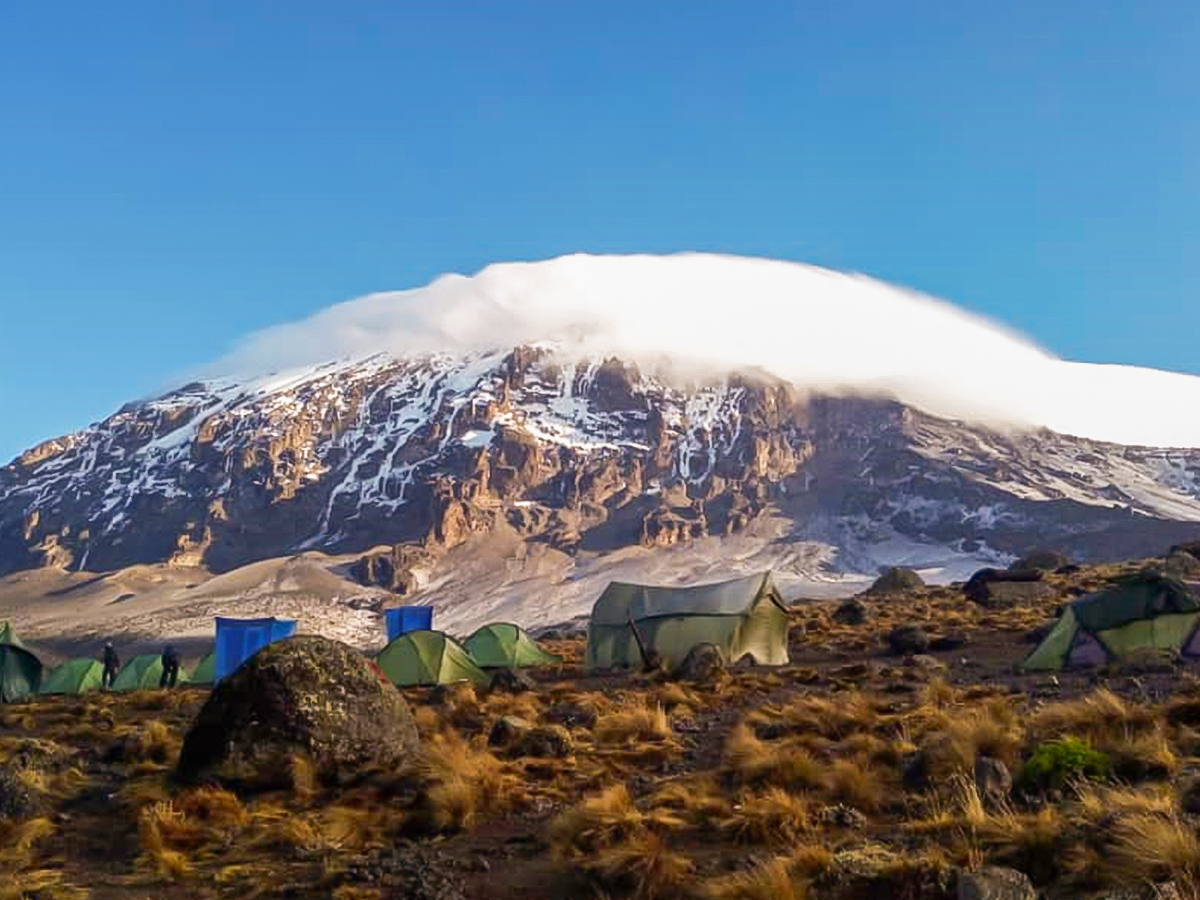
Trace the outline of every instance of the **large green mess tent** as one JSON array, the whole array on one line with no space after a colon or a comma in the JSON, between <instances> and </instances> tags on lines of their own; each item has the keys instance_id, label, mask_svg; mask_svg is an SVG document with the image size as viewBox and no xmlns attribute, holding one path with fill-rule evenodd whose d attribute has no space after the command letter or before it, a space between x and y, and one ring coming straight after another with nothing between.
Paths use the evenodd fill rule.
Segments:
<instances>
[{"instance_id":1,"label":"large green mess tent","mask_svg":"<svg viewBox=\"0 0 1200 900\"><path fill-rule=\"evenodd\" d=\"M160 654L144 654L133 657L122 668L113 682L112 691L130 691L152 689L159 689L163 669ZM189 682L188 672L180 665L177 678L177 684L184 684Z\"/></svg>"},{"instance_id":2,"label":"large green mess tent","mask_svg":"<svg viewBox=\"0 0 1200 900\"><path fill-rule=\"evenodd\" d=\"M196 685L212 685L215 681L215 674L216 670L215 661L215 652L211 652L202 659L190 675L189 683Z\"/></svg>"},{"instance_id":3,"label":"large green mess tent","mask_svg":"<svg viewBox=\"0 0 1200 900\"><path fill-rule=\"evenodd\" d=\"M1130 576L1097 593L1080 598L1066 609L1055 626L1022 665L1026 670L1048 670L1099 665L1145 650L1175 650L1188 657L1200 656L1200 598L1182 581L1155 571L1147 571Z\"/></svg>"},{"instance_id":4,"label":"large green mess tent","mask_svg":"<svg viewBox=\"0 0 1200 900\"><path fill-rule=\"evenodd\" d=\"M544 650L519 626L509 623L494 623L483 626L466 639L463 646L481 668L518 668L551 665L561 662L561 658Z\"/></svg>"},{"instance_id":5,"label":"large green mess tent","mask_svg":"<svg viewBox=\"0 0 1200 900\"><path fill-rule=\"evenodd\" d=\"M103 687L103 666L98 660L87 658L72 659L53 669L44 675L39 693L46 695L80 695Z\"/></svg>"},{"instance_id":6,"label":"large green mess tent","mask_svg":"<svg viewBox=\"0 0 1200 900\"><path fill-rule=\"evenodd\" d=\"M466 680L479 684L488 684L491 678L482 671L466 650L452 638L441 632L429 630L419 630L402 634L384 648L375 661L386 677L399 687L434 685Z\"/></svg>"},{"instance_id":7,"label":"large green mess tent","mask_svg":"<svg viewBox=\"0 0 1200 900\"><path fill-rule=\"evenodd\" d=\"M9 622L0 622L0 703L9 703L24 699L37 693L41 680L43 667L40 660L19 638Z\"/></svg>"},{"instance_id":8,"label":"large green mess tent","mask_svg":"<svg viewBox=\"0 0 1200 900\"><path fill-rule=\"evenodd\" d=\"M718 647L727 662L735 662L747 656L760 665L782 665L787 663L788 612L768 572L718 583L681 587L649 586L612 582L595 603L589 624L585 666L587 670L637 667L642 661L638 638L668 666L678 665L697 644L710 643Z\"/></svg>"}]
</instances>

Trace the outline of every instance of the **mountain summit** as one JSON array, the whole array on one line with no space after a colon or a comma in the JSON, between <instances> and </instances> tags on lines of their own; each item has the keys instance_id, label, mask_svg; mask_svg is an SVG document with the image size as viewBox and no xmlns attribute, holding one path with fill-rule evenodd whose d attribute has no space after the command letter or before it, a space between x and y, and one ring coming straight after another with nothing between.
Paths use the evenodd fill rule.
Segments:
<instances>
[{"instance_id":1,"label":"mountain summit","mask_svg":"<svg viewBox=\"0 0 1200 900\"><path fill-rule=\"evenodd\" d=\"M420 290L367 297L253 338L217 367L223 373L126 407L89 429L37 445L0 471L0 575L30 569L109 572L146 564L221 573L314 551L333 557L320 579L431 600L466 623L498 615L524 624L585 611L609 577L674 582L772 566L785 590L874 575L881 564L911 564L951 578L1046 545L1083 560L1154 554L1200 531L1200 450L1124 445L1040 428L1020 394L1040 372L1039 397L1051 397L1080 372L1094 372L1102 394L1119 374L1125 387L1164 378L1185 396L1200 379L1066 363L952 306L864 279L788 263L689 255L674 257L585 257L491 267L474 278L448 277ZM1161 436L1197 426L1175 414L1156 424L1150 397L1131 415L1118 406L1113 398L1113 430L1138 429L1141 415ZM947 417L974 387L989 390L976 417ZM998 414L1023 426L996 428Z\"/></svg>"}]
</instances>

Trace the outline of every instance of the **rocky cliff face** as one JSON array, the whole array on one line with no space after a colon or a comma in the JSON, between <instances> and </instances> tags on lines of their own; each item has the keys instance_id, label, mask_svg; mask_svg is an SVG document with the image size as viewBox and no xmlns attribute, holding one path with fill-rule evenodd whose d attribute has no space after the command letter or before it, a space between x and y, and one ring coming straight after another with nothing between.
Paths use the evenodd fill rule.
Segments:
<instances>
[{"instance_id":1,"label":"rocky cliff face","mask_svg":"<svg viewBox=\"0 0 1200 900\"><path fill-rule=\"evenodd\" d=\"M0 471L0 573L46 565L102 572L144 562L201 563L217 571L306 549L362 554L354 577L404 593L419 588L421 566L472 535L505 527L569 553L610 551L632 544L666 547L709 534L735 534L767 511L792 519L796 540L817 535L834 543L883 544L898 535L919 542L1006 554L1049 545L1081 558L1130 557L1200 534L1200 451L1126 448L1043 432L1012 437L930 417L890 402L801 396L790 386L751 373L675 388L613 358L562 364L543 346L479 356L379 357L246 384L194 384L152 401L131 404L90 429L38 445Z\"/></svg>"}]
</instances>

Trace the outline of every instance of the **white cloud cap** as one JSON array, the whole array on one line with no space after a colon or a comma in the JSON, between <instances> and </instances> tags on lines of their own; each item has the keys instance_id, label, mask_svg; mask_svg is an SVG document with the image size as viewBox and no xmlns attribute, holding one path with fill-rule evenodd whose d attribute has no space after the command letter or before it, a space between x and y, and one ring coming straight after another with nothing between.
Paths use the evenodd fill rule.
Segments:
<instances>
[{"instance_id":1,"label":"white cloud cap","mask_svg":"<svg viewBox=\"0 0 1200 900\"><path fill-rule=\"evenodd\" d=\"M211 369L224 377L246 377L376 354L500 349L540 341L561 341L569 351L609 355L651 366L661 359L715 373L755 366L814 391L884 393L936 415L994 424L1039 426L1094 439L1155 446L1200 447L1200 377L1133 367L1063 362L1002 325L937 299L872 279L796 263L688 252L669 256L566 256L543 262L492 264L473 277L448 274L418 289L373 294L333 306L303 320L254 333Z\"/></svg>"}]
</instances>

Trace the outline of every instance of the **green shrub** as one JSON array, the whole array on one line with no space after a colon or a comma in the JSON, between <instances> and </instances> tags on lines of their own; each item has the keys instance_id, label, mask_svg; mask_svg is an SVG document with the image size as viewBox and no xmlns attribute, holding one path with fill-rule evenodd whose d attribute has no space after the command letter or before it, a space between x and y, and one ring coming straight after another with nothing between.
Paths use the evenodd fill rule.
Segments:
<instances>
[{"instance_id":1,"label":"green shrub","mask_svg":"<svg viewBox=\"0 0 1200 900\"><path fill-rule=\"evenodd\" d=\"M1111 767L1108 755L1091 747L1086 741L1076 737L1066 737L1059 740L1045 742L1037 746L1022 768L1016 780L1016 787L1023 791L1061 789L1070 781L1088 779L1102 779L1107 777Z\"/></svg>"}]
</instances>

